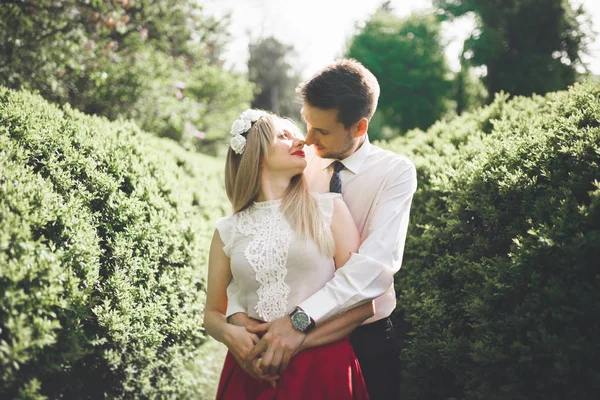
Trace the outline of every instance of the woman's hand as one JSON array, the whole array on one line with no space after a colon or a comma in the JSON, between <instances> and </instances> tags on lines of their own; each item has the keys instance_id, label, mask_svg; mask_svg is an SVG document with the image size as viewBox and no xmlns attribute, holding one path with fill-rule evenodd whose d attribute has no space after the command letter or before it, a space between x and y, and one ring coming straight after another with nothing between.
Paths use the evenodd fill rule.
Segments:
<instances>
[{"instance_id":1,"label":"woman's hand","mask_svg":"<svg viewBox=\"0 0 600 400\"><path fill-rule=\"evenodd\" d=\"M250 373L251 369L246 367L245 359L260 339L257 335L249 332L243 327L228 324L224 331L224 343L227 347L238 363L246 372Z\"/></svg>"},{"instance_id":2,"label":"woman's hand","mask_svg":"<svg viewBox=\"0 0 600 400\"><path fill-rule=\"evenodd\" d=\"M258 373L252 366L252 365L246 362L246 358L260 339L256 334L248 332L245 327L228 324L225 330L223 338L225 344L240 366L244 371L257 380L263 380L271 382L274 386L274 382L279 379L279 375L271 375Z\"/></svg>"}]
</instances>

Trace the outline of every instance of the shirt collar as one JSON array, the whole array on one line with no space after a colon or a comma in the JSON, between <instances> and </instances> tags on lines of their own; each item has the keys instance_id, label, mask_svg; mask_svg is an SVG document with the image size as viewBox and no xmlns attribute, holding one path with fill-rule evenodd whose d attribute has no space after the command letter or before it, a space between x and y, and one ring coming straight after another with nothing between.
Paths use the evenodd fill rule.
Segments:
<instances>
[{"instance_id":1,"label":"shirt collar","mask_svg":"<svg viewBox=\"0 0 600 400\"><path fill-rule=\"evenodd\" d=\"M357 174L364 163L370 151L371 145L367 134L365 134L365 140L359 149L349 156L342 160L339 160L344 166L348 170L355 174ZM322 159L322 165L323 169L328 168L337 159Z\"/></svg>"}]
</instances>

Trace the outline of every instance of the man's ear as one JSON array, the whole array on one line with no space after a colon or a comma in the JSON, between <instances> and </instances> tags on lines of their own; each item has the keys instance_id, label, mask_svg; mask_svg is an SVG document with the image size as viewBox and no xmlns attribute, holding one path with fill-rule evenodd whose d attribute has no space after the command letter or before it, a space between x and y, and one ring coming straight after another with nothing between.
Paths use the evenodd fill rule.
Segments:
<instances>
[{"instance_id":1,"label":"man's ear","mask_svg":"<svg viewBox=\"0 0 600 400\"><path fill-rule=\"evenodd\" d=\"M356 124L356 131L354 135L355 139L356 138L363 136L368 130L368 122L369 122L367 118L363 117Z\"/></svg>"}]
</instances>

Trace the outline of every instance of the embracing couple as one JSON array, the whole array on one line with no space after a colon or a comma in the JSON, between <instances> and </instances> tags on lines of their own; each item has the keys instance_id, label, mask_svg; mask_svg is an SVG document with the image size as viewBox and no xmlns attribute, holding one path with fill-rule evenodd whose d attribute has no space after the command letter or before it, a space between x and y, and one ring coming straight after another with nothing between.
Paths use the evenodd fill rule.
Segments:
<instances>
[{"instance_id":1,"label":"embracing couple","mask_svg":"<svg viewBox=\"0 0 600 400\"><path fill-rule=\"evenodd\" d=\"M257 110L246 110L233 124L225 174L226 191L233 207L233 214L218 220L210 250L207 295L204 323L206 332L229 348L219 383L217 399L324 399L397 399L399 395L399 351L390 317L395 307L394 275L400 268L408 224L411 201L416 188L416 169L408 159L370 144L367 133L369 122L375 112L379 95L379 85L372 73L355 60L340 60L322 70L299 87L303 102L302 117L306 124L306 138L290 120Z\"/></svg>"}]
</instances>

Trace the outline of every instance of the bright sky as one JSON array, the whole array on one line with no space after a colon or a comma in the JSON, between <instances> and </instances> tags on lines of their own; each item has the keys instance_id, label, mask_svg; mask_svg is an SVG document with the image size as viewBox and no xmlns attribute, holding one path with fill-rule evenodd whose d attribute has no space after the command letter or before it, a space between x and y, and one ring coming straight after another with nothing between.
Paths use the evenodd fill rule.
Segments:
<instances>
[{"instance_id":1,"label":"bright sky","mask_svg":"<svg viewBox=\"0 0 600 400\"><path fill-rule=\"evenodd\" d=\"M205 0L203 3L206 10L218 16L228 12L232 12L232 22L230 26L231 39L225 55L226 66L230 66L237 70L245 70L248 57L248 44L251 38L263 37L272 35L282 42L293 45L298 54L294 67L306 78L344 53L347 41L356 30L356 26L365 22L384 0ZM443 36L447 43L446 54L450 67L454 70L458 69L458 56L462 49L462 43L476 24L472 18L466 17L443 26ZM600 75L600 0L570 0L575 4L582 4L592 18L593 28L599 35L590 47L590 54L583 58L593 74ZM392 0L392 5L398 15L405 16L415 11L431 9L431 0Z\"/></svg>"}]
</instances>

